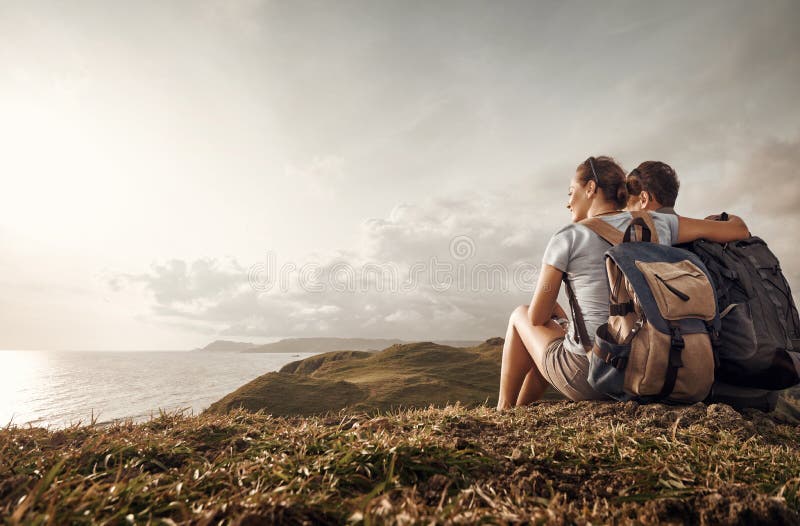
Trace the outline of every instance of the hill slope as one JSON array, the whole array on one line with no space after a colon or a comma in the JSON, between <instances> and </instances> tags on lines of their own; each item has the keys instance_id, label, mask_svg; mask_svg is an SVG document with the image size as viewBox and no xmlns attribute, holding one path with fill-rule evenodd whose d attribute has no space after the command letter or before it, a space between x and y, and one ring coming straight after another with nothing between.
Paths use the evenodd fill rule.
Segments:
<instances>
[{"instance_id":1,"label":"hill slope","mask_svg":"<svg viewBox=\"0 0 800 526\"><path fill-rule=\"evenodd\" d=\"M250 382L211 405L207 411L213 413L221 413L240 407L250 410L263 410L274 415L310 415L346 407L366 411L387 410L399 407L425 407L431 404L440 406L458 401L467 406L485 403L496 404L503 338L492 338L477 346L464 348L453 347L427 342L393 345L379 352L341 351L322 354L288 364L281 371L268 373ZM549 392L548 398L562 398L554 392Z\"/></svg>"}]
</instances>

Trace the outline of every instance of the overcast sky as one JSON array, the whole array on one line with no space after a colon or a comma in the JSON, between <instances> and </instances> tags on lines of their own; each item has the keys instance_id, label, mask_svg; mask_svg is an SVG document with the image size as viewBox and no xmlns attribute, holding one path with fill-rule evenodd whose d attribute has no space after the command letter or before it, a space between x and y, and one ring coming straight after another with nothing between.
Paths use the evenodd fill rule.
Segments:
<instances>
[{"instance_id":1,"label":"overcast sky","mask_svg":"<svg viewBox=\"0 0 800 526\"><path fill-rule=\"evenodd\" d=\"M800 104L800 5L796 2L370 2L155 1L41 2L27 0L0 4L0 349L188 349L218 338L259 342L286 336L317 336L480 339L504 335L509 312L532 296L525 283L512 279L513 271L539 265L547 238L571 218L565 208L568 180L587 155L612 154L628 171L644 160L664 160L676 168L682 183L678 212L699 217L723 210L739 214L776 251L795 290L800 290ZM509 277L506 289L442 284L426 275L406 290L378 290L378 280L358 280L357 290L318 289L288 277L286 287L267 285L270 256L278 266L317 266L326 275L359 275L368 264L397 268L401 276L416 263L446 262L469 269L475 264L500 265Z\"/></svg>"}]
</instances>

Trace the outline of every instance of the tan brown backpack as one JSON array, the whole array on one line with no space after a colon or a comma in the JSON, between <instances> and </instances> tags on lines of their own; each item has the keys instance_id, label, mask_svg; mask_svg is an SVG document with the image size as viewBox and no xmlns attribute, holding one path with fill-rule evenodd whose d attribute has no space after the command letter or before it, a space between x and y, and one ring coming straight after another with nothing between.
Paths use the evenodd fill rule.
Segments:
<instances>
[{"instance_id":1,"label":"tan brown backpack","mask_svg":"<svg viewBox=\"0 0 800 526\"><path fill-rule=\"evenodd\" d=\"M612 245L605 255L610 294L609 322L598 327L593 346L586 345L590 340L571 285L565 275L565 281L578 337L589 353L590 367L588 382L597 390L619 400L636 400L643 402L692 403L704 400L711 390L717 361L713 343L717 339L720 323L715 293L708 271L697 256L685 250L659 243L652 217L646 212L632 212L632 222L624 234L601 219L591 218L580 222Z\"/></svg>"}]
</instances>

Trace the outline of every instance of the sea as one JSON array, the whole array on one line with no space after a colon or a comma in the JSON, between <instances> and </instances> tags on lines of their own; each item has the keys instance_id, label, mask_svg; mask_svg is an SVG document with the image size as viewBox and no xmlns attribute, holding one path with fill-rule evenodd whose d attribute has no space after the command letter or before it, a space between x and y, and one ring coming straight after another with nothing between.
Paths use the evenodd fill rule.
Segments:
<instances>
[{"instance_id":1,"label":"sea","mask_svg":"<svg viewBox=\"0 0 800 526\"><path fill-rule=\"evenodd\" d=\"M279 370L285 364L311 356L317 353L247 353L160 351L123 352L81 351L0 351L0 425L37 426L56 429L78 424L103 424L126 419L141 422L157 416L163 411L197 415L212 403L246 383L267 372Z\"/></svg>"}]
</instances>

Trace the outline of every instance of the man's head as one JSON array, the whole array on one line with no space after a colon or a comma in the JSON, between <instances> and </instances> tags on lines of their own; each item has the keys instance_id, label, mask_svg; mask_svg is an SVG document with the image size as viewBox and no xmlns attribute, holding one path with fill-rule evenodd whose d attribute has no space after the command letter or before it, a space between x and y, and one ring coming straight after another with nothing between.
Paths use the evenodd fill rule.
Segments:
<instances>
[{"instance_id":1,"label":"man's head","mask_svg":"<svg viewBox=\"0 0 800 526\"><path fill-rule=\"evenodd\" d=\"M680 183L674 169L665 163L654 161L646 161L642 163L627 176L627 187L629 198L627 210L656 210L663 207L674 207L678 194Z\"/></svg>"}]
</instances>

